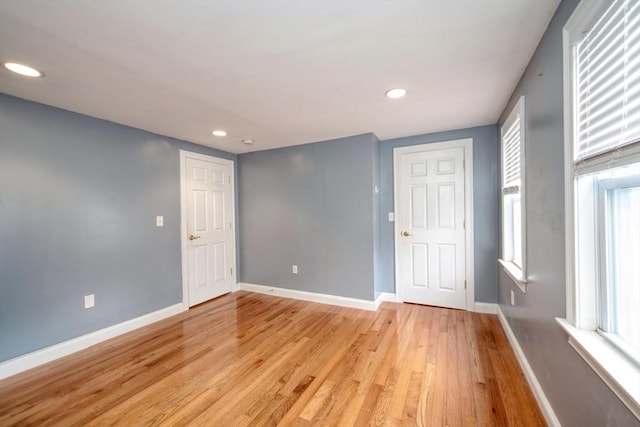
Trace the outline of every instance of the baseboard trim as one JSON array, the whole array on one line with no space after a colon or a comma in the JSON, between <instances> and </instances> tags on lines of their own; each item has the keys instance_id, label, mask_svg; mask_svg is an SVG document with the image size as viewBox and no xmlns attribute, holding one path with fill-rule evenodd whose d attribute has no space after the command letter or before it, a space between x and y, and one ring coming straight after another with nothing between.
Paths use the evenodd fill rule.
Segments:
<instances>
[{"instance_id":1,"label":"baseboard trim","mask_svg":"<svg viewBox=\"0 0 640 427\"><path fill-rule=\"evenodd\" d=\"M377 310L382 303L383 302L399 302L395 293L381 292L378 296L375 301L375 310Z\"/></svg>"},{"instance_id":2,"label":"baseboard trim","mask_svg":"<svg viewBox=\"0 0 640 427\"><path fill-rule=\"evenodd\" d=\"M99 343L169 317L180 313L186 310L183 304L179 303L115 325L57 344L0 363L0 379L6 378L87 348Z\"/></svg>"},{"instance_id":3,"label":"baseboard trim","mask_svg":"<svg viewBox=\"0 0 640 427\"><path fill-rule=\"evenodd\" d=\"M534 373L515 335L498 304L497 313L499 320L519 363L532 390L535 398L542 411L548 425L554 427L562 427L552 407Z\"/></svg>"},{"instance_id":4,"label":"baseboard trim","mask_svg":"<svg viewBox=\"0 0 640 427\"><path fill-rule=\"evenodd\" d=\"M488 314L498 314L498 311L499 307L497 303L475 302L474 305L474 312Z\"/></svg>"},{"instance_id":5,"label":"baseboard trim","mask_svg":"<svg viewBox=\"0 0 640 427\"><path fill-rule=\"evenodd\" d=\"M258 293L313 302L367 310L372 311L377 311L382 302L392 302L401 303L396 293L381 292L374 301L325 294L263 285L240 282L236 286L236 290L241 290ZM499 305L495 303L476 302L474 305L474 312L490 314L498 314Z\"/></svg>"},{"instance_id":6,"label":"baseboard trim","mask_svg":"<svg viewBox=\"0 0 640 427\"><path fill-rule=\"evenodd\" d=\"M246 291L264 294L313 302L366 310L373 311L377 310L378 305L377 301L372 301L347 297L304 291L255 284L247 283L239 283L239 289Z\"/></svg>"}]
</instances>

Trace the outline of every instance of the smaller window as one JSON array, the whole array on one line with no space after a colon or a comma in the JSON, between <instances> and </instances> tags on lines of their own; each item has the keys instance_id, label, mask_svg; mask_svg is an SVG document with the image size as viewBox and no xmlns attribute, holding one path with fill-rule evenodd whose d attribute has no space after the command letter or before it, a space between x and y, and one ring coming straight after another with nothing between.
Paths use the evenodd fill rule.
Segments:
<instances>
[{"instance_id":1,"label":"smaller window","mask_svg":"<svg viewBox=\"0 0 640 427\"><path fill-rule=\"evenodd\" d=\"M500 261L509 275L514 279L521 289L525 292L525 247L523 198L524 194L524 170L523 166L524 150L523 114L524 100L522 96L501 128L502 192L502 257Z\"/></svg>"}]
</instances>

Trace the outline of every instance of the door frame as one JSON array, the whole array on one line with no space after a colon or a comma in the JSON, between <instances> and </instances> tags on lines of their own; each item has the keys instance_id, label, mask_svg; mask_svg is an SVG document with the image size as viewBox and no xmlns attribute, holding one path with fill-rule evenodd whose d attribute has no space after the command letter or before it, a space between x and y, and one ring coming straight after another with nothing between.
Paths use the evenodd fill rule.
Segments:
<instances>
[{"instance_id":1,"label":"door frame","mask_svg":"<svg viewBox=\"0 0 640 427\"><path fill-rule=\"evenodd\" d=\"M465 253L466 297L466 311L475 311L474 259L473 181L473 138L454 140L399 147L393 148L393 178L395 219L394 224L394 257L395 285L396 297L399 302L404 302L400 284L399 257L399 246L400 226L398 221L400 204L399 199L399 179L400 157L405 154L417 153L427 151L437 151L445 149L460 148L464 150L465 214Z\"/></svg>"},{"instance_id":2,"label":"door frame","mask_svg":"<svg viewBox=\"0 0 640 427\"><path fill-rule=\"evenodd\" d=\"M237 227L235 215L235 162L232 160L198 153L180 149L180 202L181 206L180 223L181 255L182 281L182 304L185 309L189 309L188 264L187 259L188 255L187 230L187 212L186 175L187 170L186 166L186 162L188 158L228 165L230 169L231 183L230 189L231 193L231 208L232 226L231 259L230 263L234 271L231 292L237 291L236 239L236 233Z\"/></svg>"}]
</instances>

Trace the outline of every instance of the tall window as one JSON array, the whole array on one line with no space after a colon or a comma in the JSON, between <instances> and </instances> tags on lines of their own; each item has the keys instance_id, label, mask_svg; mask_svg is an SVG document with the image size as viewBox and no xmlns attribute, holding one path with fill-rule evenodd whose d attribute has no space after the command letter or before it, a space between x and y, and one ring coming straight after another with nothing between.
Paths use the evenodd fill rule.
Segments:
<instances>
[{"instance_id":1,"label":"tall window","mask_svg":"<svg viewBox=\"0 0 640 427\"><path fill-rule=\"evenodd\" d=\"M640 0L617 0L613 2L582 2L565 28L566 65L569 65L570 86L565 88L569 102L565 118L567 166L567 229L568 318L578 329L594 331L603 342L630 361L628 374L633 378L640 378L640 266ZM634 379L636 391L625 395L628 402L635 400L635 408L640 407L640 392ZM601 359L605 358L591 354L590 358Z\"/></svg>"},{"instance_id":2,"label":"tall window","mask_svg":"<svg viewBox=\"0 0 640 427\"><path fill-rule=\"evenodd\" d=\"M524 170L523 166L524 148L523 115L524 98L520 99L501 128L502 154L502 210L503 227L502 256L501 263L509 274L524 291L525 277L525 264L524 249L525 245L524 232L524 212L522 206L524 187Z\"/></svg>"}]
</instances>

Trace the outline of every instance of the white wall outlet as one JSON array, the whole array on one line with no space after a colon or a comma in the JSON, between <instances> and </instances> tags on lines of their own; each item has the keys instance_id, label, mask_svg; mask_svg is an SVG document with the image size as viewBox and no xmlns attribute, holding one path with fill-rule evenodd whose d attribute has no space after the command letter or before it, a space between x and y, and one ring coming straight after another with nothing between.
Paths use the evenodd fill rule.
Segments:
<instances>
[{"instance_id":1,"label":"white wall outlet","mask_svg":"<svg viewBox=\"0 0 640 427\"><path fill-rule=\"evenodd\" d=\"M164 223L164 221L163 216L156 216L156 226L159 227L163 227Z\"/></svg>"},{"instance_id":2,"label":"white wall outlet","mask_svg":"<svg viewBox=\"0 0 640 427\"><path fill-rule=\"evenodd\" d=\"M511 304L513 306L515 306L515 294L514 290L510 290L510 294Z\"/></svg>"},{"instance_id":3,"label":"white wall outlet","mask_svg":"<svg viewBox=\"0 0 640 427\"><path fill-rule=\"evenodd\" d=\"M390 222L394 222L395 220L395 213L393 212L389 212L388 215L388 221Z\"/></svg>"},{"instance_id":4,"label":"white wall outlet","mask_svg":"<svg viewBox=\"0 0 640 427\"><path fill-rule=\"evenodd\" d=\"M297 265L293 265L292 268L292 273L294 274L298 274L298 267Z\"/></svg>"},{"instance_id":5,"label":"white wall outlet","mask_svg":"<svg viewBox=\"0 0 640 427\"><path fill-rule=\"evenodd\" d=\"M84 297L85 309L94 307L95 305L95 298L94 294L89 294L91 295L85 295Z\"/></svg>"}]
</instances>

